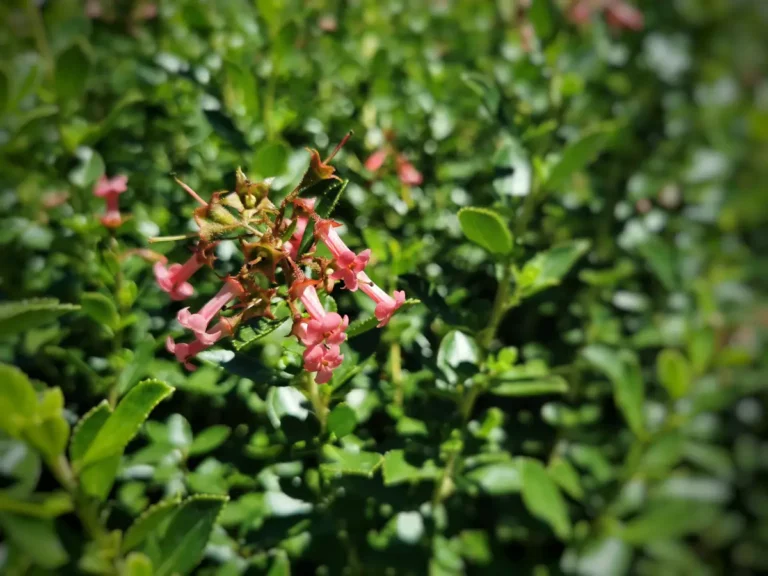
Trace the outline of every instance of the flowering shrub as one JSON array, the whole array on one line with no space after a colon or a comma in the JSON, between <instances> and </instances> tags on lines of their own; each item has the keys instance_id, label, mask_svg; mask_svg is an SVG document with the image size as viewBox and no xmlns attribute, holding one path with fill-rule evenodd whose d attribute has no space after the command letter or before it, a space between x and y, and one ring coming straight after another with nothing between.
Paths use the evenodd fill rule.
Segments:
<instances>
[{"instance_id":1,"label":"flowering shrub","mask_svg":"<svg viewBox=\"0 0 768 576\"><path fill-rule=\"evenodd\" d=\"M461 0L345 2L290 0L87 0L0 2L0 50L0 373L0 574L205 575L596 575L759 574L768 570L768 509L766 503L766 175L768 103L766 9L760 0Z\"/></svg>"}]
</instances>

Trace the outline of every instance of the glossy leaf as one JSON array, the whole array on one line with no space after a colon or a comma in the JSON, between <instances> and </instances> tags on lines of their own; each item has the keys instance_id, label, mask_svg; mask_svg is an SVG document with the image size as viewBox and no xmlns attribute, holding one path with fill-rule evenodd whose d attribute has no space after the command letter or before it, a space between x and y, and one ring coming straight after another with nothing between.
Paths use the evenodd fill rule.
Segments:
<instances>
[{"instance_id":1,"label":"glossy leaf","mask_svg":"<svg viewBox=\"0 0 768 576\"><path fill-rule=\"evenodd\" d=\"M46 298L47 299L34 299L11 302L0 303L0 335L8 335L27 331L53 321L60 316L69 312L78 310L80 306L68 304L60 304L58 300Z\"/></svg>"},{"instance_id":2,"label":"glossy leaf","mask_svg":"<svg viewBox=\"0 0 768 576\"><path fill-rule=\"evenodd\" d=\"M473 207L460 209L458 216L463 233L468 239L494 254L503 255L509 254L513 247L513 240L508 225L499 214L490 209Z\"/></svg>"},{"instance_id":3,"label":"glossy leaf","mask_svg":"<svg viewBox=\"0 0 768 576\"><path fill-rule=\"evenodd\" d=\"M522 485L522 495L523 501L531 514L549 524L561 540L569 539L571 532L571 524L566 504L557 486L547 473L546 469L539 461L528 458L521 458L519 462Z\"/></svg>"},{"instance_id":4,"label":"glossy leaf","mask_svg":"<svg viewBox=\"0 0 768 576\"><path fill-rule=\"evenodd\" d=\"M345 403L341 403L334 408L328 415L327 420L327 425L328 431L334 434L337 438L341 438L351 433L357 425L357 419L354 410Z\"/></svg>"}]
</instances>

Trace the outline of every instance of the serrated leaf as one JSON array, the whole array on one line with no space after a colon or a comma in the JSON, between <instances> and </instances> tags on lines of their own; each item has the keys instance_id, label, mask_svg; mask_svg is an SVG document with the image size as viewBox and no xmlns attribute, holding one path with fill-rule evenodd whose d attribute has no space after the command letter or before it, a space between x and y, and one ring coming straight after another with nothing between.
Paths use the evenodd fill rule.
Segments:
<instances>
[{"instance_id":1,"label":"serrated leaf","mask_svg":"<svg viewBox=\"0 0 768 576\"><path fill-rule=\"evenodd\" d=\"M65 564L68 560L68 555L57 534L52 520L31 517L8 513L0 513L0 525L3 529L4 535L12 543L33 563L44 568L53 570Z\"/></svg>"},{"instance_id":2,"label":"serrated leaf","mask_svg":"<svg viewBox=\"0 0 768 576\"><path fill-rule=\"evenodd\" d=\"M189 456L194 456L207 453L217 448L227 440L231 432L229 427L222 425L215 425L204 430L194 437L193 441L188 451Z\"/></svg>"},{"instance_id":3,"label":"serrated leaf","mask_svg":"<svg viewBox=\"0 0 768 576\"><path fill-rule=\"evenodd\" d=\"M154 354L155 346L155 339L149 336L137 344L130 360L122 370L118 376L116 384L118 394L118 398L123 396L145 376Z\"/></svg>"},{"instance_id":4,"label":"serrated leaf","mask_svg":"<svg viewBox=\"0 0 768 576\"><path fill-rule=\"evenodd\" d=\"M567 144L563 151L559 161L553 166L544 185L548 189L556 189L562 187L572 175L588 166L598 157L609 143L616 130L615 125L605 125L592 130Z\"/></svg>"},{"instance_id":5,"label":"serrated leaf","mask_svg":"<svg viewBox=\"0 0 768 576\"><path fill-rule=\"evenodd\" d=\"M614 397L617 405L622 412L630 427L635 434L641 437L645 435L645 427L643 410L645 398L645 388L638 360L634 354L627 351L619 352L602 345L593 345L584 349L582 354L593 367L607 376L613 386Z\"/></svg>"},{"instance_id":6,"label":"serrated leaf","mask_svg":"<svg viewBox=\"0 0 768 576\"><path fill-rule=\"evenodd\" d=\"M49 322L66 313L78 310L80 306L69 304L60 304L57 299L32 299L20 301L0 303L0 335L4 336L26 331Z\"/></svg>"},{"instance_id":7,"label":"serrated leaf","mask_svg":"<svg viewBox=\"0 0 768 576\"><path fill-rule=\"evenodd\" d=\"M361 451L354 452L341 448L329 445L323 446L323 455L326 460L321 466L321 471L328 475L353 475L372 476L384 460L383 456L377 453Z\"/></svg>"},{"instance_id":8,"label":"serrated leaf","mask_svg":"<svg viewBox=\"0 0 768 576\"><path fill-rule=\"evenodd\" d=\"M167 519L178 510L181 504L181 497L177 495L175 498L162 501L146 509L132 524L125 533L122 542L121 550L124 553L137 547L148 537Z\"/></svg>"},{"instance_id":9,"label":"serrated leaf","mask_svg":"<svg viewBox=\"0 0 768 576\"><path fill-rule=\"evenodd\" d=\"M531 514L549 524L560 539L565 540L569 538L571 533L571 524L565 502L557 486L547 473L540 461L529 458L520 458L519 463L522 482L522 497L524 503Z\"/></svg>"},{"instance_id":10,"label":"serrated leaf","mask_svg":"<svg viewBox=\"0 0 768 576\"><path fill-rule=\"evenodd\" d=\"M513 246L513 238L508 225L500 215L492 210L486 208L468 207L461 209L458 213L458 218L464 235L471 241L479 245L494 254L505 255L511 253Z\"/></svg>"},{"instance_id":11,"label":"serrated leaf","mask_svg":"<svg viewBox=\"0 0 768 576\"><path fill-rule=\"evenodd\" d=\"M233 343L234 348L238 351L244 351L278 329L291 318L285 317L272 320L263 320L254 328L250 326L246 326L239 331L238 338Z\"/></svg>"},{"instance_id":12,"label":"serrated leaf","mask_svg":"<svg viewBox=\"0 0 768 576\"><path fill-rule=\"evenodd\" d=\"M388 486L395 485L407 482L412 483L436 478L440 471L431 460L426 462L420 467L415 466L407 461L405 450L389 450L385 455L382 468L384 484Z\"/></svg>"},{"instance_id":13,"label":"serrated leaf","mask_svg":"<svg viewBox=\"0 0 768 576\"><path fill-rule=\"evenodd\" d=\"M352 408L345 403L339 403L329 414L327 420L327 427L328 431L333 433L338 439L351 433L357 427L357 420L355 412Z\"/></svg>"},{"instance_id":14,"label":"serrated leaf","mask_svg":"<svg viewBox=\"0 0 768 576\"><path fill-rule=\"evenodd\" d=\"M81 417L73 431L69 449L70 461L77 462L83 457L101 428L109 417L112 411L107 401L104 400L94 407Z\"/></svg>"},{"instance_id":15,"label":"serrated leaf","mask_svg":"<svg viewBox=\"0 0 768 576\"><path fill-rule=\"evenodd\" d=\"M348 180L341 181L335 180L322 180L301 193L302 196L309 195L317 198L314 208L315 213L321 218L326 219L330 217L344 192L348 184ZM311 246L314 241L314 231L315 223L314 219L310 219L305 229L299 249L299 255L304 254ZM322 186L316 194L315 189Z\"/></svg>"},{"instance_id":16,"label":"serrated leaf","mask_svg":"<svg viewBox=\"0 0 768 576\"><path fill-rule=\"evenodd\" d=\"M562 394L568 392L568 386L566 381L560 376L549 375L544 377L528 380L517 380L513 382L503 382L500 384L492 386L489 390L492 395L514 397L553 394Z\"/></svg>"},{"instance_id":17,"label":"serrated leaf","mask_svg":"<svg viewBox=\"0 0 768 576\"><path fill-rule=\"evenodd\" d=\"M164 534L158 544L158 556L152 560L155 567L155 576L170 576L177 573L182 574L189 573L201 560L215 523L228 498L224 496L200 495L191 497L184 501L172 518Z\"/></svg>"},{"instance_id":18,"label":"serrated leaf","mask_svg":"<svg viewBox=\"0 0 768 576\"><path fill-rule=\"evenodd\" d=\"M665 349L660 352L657 357L657 375L660 382L666 389L672 398L678 399L686 395L691 386L691 368L689 363L682 353L677 350L671 349Z\"/></svg>"},{"instance_id":19,"label":"serrated leaf","mask_svg":"<svg viewBox=\"0 0 768 576\"><path fill-rule=\"evenodd\" d=\"M81 300L81 304L82 310L98 323L108 327L112 330L117 329L120 323L120 317L115 303L108 297L100 293L94 292L87 292L82 295Z\"/></svg>"},{"instance_id":20,"label":"serrated leaf","mask_svg":"<svg viewBox=\"0 0 768 576\"><path fill-rule=\"evenodd\" d=\"M172 393L174 389L170 386L157 380L145 380L136 386L124 397L99 431L81 461L82 467L121 453L157 404Z\"/></svg>"},{"instance_id":21,"label":"serrated leaf","mask_svg":"<svg viewBox=\"0 0 768 576\"><path fill-rule=\"evenodd\" d=\"M591 243L587 240L573 240L537 254L525 264L522 270L518 275L519 292L522 297L527 297L547 288L558 285L578 260L588 252Z\"/></svg>"}]
</instances>

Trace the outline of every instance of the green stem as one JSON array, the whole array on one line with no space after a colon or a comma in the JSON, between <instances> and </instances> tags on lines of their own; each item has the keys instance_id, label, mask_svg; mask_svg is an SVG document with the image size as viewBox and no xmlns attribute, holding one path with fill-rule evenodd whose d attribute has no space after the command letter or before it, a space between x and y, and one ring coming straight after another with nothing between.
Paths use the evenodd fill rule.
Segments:
<instances>
[{"instance_id":1,"label":"green stem","mask_svg":"<svg viewBox=\"0 0 768 576\"><path fill-rule=\"evenodd\" d=\"M483 350L483 355L486 355L492 343L502 319L508 308L509 292L512 273L512 268L510 263L506 261L503 264L503 269L502 276L499 282L490 316L488 327L480 334L479 343Z\"/></svg>"},{"instance_id":2,"label":"green stem","mask_svg":"<svg viewBox=\"0 0 768 576\"><path fill-rule=\"evenodd\" d=\"M390 351L390 369L392 382L395 388L394 397L394 401L397 406L402 407L404 399L402 376L402 351L399 342L396 341L391 344Z\"/></svg>"},{"instance_id":3,"label":"green stem","mask_svg":"<svg viewBox=\"0 0 768 576\"><path fill-rule=\"evenodd\" d=\"M321 433L324 433L326 429L327 417L327 407L323 399L320 394L319 388L315 379L315 374L308 371L307 376L308 381L307 386L310 401L321 426Z\"/></svg>"}]
</instances>

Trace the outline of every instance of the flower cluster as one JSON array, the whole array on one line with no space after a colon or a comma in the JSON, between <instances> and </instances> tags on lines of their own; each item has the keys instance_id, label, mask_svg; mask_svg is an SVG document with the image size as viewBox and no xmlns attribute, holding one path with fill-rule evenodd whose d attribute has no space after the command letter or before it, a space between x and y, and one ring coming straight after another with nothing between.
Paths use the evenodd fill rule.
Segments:
<instances>
[{"instance_id":1,"label":"flower cluster","mask_svg":"<svg viewBox=\"0 0 768 576\"><path fill-rule=\"evenodd\" d=\"M580 25L587 23L590 19L593 13L603 13L609 26L615 29L643 30L644 24L644 18L642 13L636 8L623 0L577 0L569 10L568 17L574 23Z\"/></svg>"},{"instance_id":2,"label":"flower cluster","mask_svg":"<svg viewBox=\"0 0 768 576\"><path fill-rule=\"evenodd\" d=\"M338 232L340 224L317 212L318 197L334 187L326 185L339 180L327 160L321 161L317 151L311 151L310 166L299 185L277 206L269 198L269 181L252 183L238 170L235 192L215 192L207 202L186 184L178 182L200 205L194 212L199 228L199 239L189 259L183 263L156 262L153 267L157 285L174 300L184 300L196 293L190 279L200 270L215 265L214 248L221 239L237 240L243 255L243 264L237 273L224 277L218 293L195 313L188 306L177 313L177 321L195 337L190 343L179 343L169 336L165 347L189 369L195 369L189 360L221 339L233 335L241 324L255 318L273 318L271 306L276 299L285 299L293 316L292 333L304 347L303 368L316 374L317 383L326 383L344 359L340 346L346 341L349 318L325 309L318 291L331 292L337 282L342 282L344 290L360 290L373 300L379 328L385 326L395 312L405 302L405 292L397 291L390 295L374 283L365 271L371 256L370 249L355 253L345 243ZM320 257L315 249L321 241L331 253L331 258Z\"/></svg>"}]
</instances>

